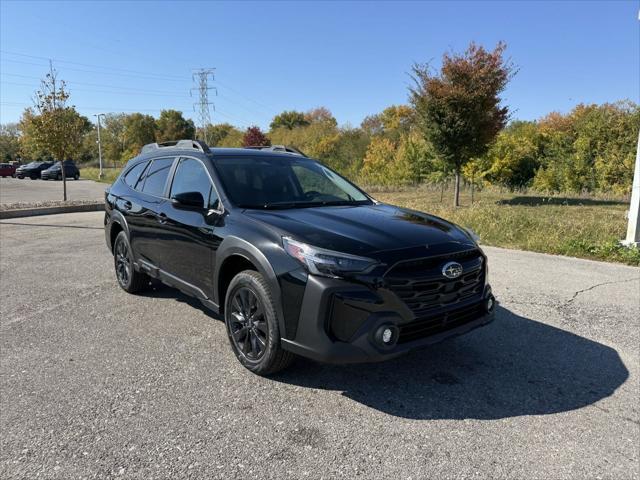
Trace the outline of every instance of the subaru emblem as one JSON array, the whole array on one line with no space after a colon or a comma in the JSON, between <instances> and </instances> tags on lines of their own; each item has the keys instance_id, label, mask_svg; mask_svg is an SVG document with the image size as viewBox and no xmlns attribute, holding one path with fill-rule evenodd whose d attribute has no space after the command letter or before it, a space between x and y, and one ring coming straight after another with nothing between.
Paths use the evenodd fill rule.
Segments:
<instances>
[{"instance_id":1,"label":"subaru emblem","mask_svg":"<svg viewBox=\"0 0 640 480\"><path fill-rule=\"evenodd\" d=\"M463 266L456 262L449 262L444 265L442 269L442 273L446 278L453 279L457 278L461 275L463 271Z\"/></svg>"}]
</instances>

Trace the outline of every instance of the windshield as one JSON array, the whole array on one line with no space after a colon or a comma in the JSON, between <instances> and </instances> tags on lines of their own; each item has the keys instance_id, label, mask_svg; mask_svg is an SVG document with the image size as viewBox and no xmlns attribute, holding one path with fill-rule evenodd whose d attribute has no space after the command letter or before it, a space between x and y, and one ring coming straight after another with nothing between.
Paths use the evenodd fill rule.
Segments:
<instances>
[{"instance_id":1,"label":"windshield","mask_svg":"<svg viewBox=\"0 0 640 480\"><path fill-rule=\"evenodd\" d=\"M244 208L293 208L334 205L370 204L370 200L365 194L346 180L327 168L312 160L300 157L239 157L216 158L215 165L227 193L234 204Z\"/></svg>"}]
</instances>

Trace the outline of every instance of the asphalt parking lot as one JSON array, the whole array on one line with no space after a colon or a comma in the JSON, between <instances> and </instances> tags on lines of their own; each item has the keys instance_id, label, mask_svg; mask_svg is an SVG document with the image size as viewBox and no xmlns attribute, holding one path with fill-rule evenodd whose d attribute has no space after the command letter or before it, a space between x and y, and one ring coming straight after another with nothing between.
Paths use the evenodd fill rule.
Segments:
<instances>
[{"instance_id":1,"label":"asphalt parking lot","mask_svg":"<svg viewBox=\"0 0 640 480\"><path fill-rule=\"evenodd\" d=\"M640 272L637 268L487 247L492 284L501 303L495 323L485 328L387 363L355 366L327 366L299 359L289 371L269 379L254 376L240 366L229 349L222 322L176 290L160 287L134 297L117 288L102 230L102 213L83 213L0 221L0 478L278 478L638 478L640 474L639 350L640 340Z\"/></svg>"},{"instance_id":2,"label":"asphalt parking lot","mask_svg":"<svg viewBox=\"0 0 640 480\"><path fill-rule=\"evenodd\" d=\"M0 178L0 204L29 203L37 203L62 200L63 190L62 182L53 180L38 180L11 178ZM105 189L108 185L90 180L81 179L77 181L73 180L67 180L67 192L69 200L104 200L104 193Z\"/></svg>"}]
</instances>

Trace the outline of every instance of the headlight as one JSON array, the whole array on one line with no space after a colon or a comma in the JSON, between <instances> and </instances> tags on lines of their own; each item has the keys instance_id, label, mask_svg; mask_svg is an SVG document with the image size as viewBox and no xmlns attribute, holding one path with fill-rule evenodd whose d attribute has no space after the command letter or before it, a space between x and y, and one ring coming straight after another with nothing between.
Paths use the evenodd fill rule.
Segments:
<instances>
[{"instance_id":1,"label":"headlight","mask_svg":"<svg viewBox=\"0 0 640 480\"><path fill-rule=\"evenodd\" d=\"M283 237L283 245L286 252L292 257L297 259L305 265L310 273L320 275L331 277L339 277L348 273L364 273L379 263L372 259L324 249L311 246L307 244L295 241L287 237Z\"/></svg>"}]
</instances>

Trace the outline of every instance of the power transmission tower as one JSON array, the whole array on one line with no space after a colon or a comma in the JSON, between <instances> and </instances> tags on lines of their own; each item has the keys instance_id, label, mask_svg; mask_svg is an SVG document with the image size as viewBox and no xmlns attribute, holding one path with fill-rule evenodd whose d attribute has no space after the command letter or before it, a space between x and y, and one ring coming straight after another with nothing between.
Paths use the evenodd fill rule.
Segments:
<instances>
[{"instance_id":1,"label":"power transmission tower","mask_svg":"<svg viewBox=\"0 0 640 480\"><path fill-rule=\"evenodd\" d=\"M192 76L195 86L191 89L190 94L193 95L193 91L198 91L198 101L194 105L194 111L198 112L202 140L208 143L208 136L207 127L211 124L210 107L212 105L215 112L215 105L209 101L209 91L213 90L217 96L217 89L208 85L209 79L213 81L214 77L215 68L202 68L198 69L194 69Z\"/></svg>"}]
</instances>

